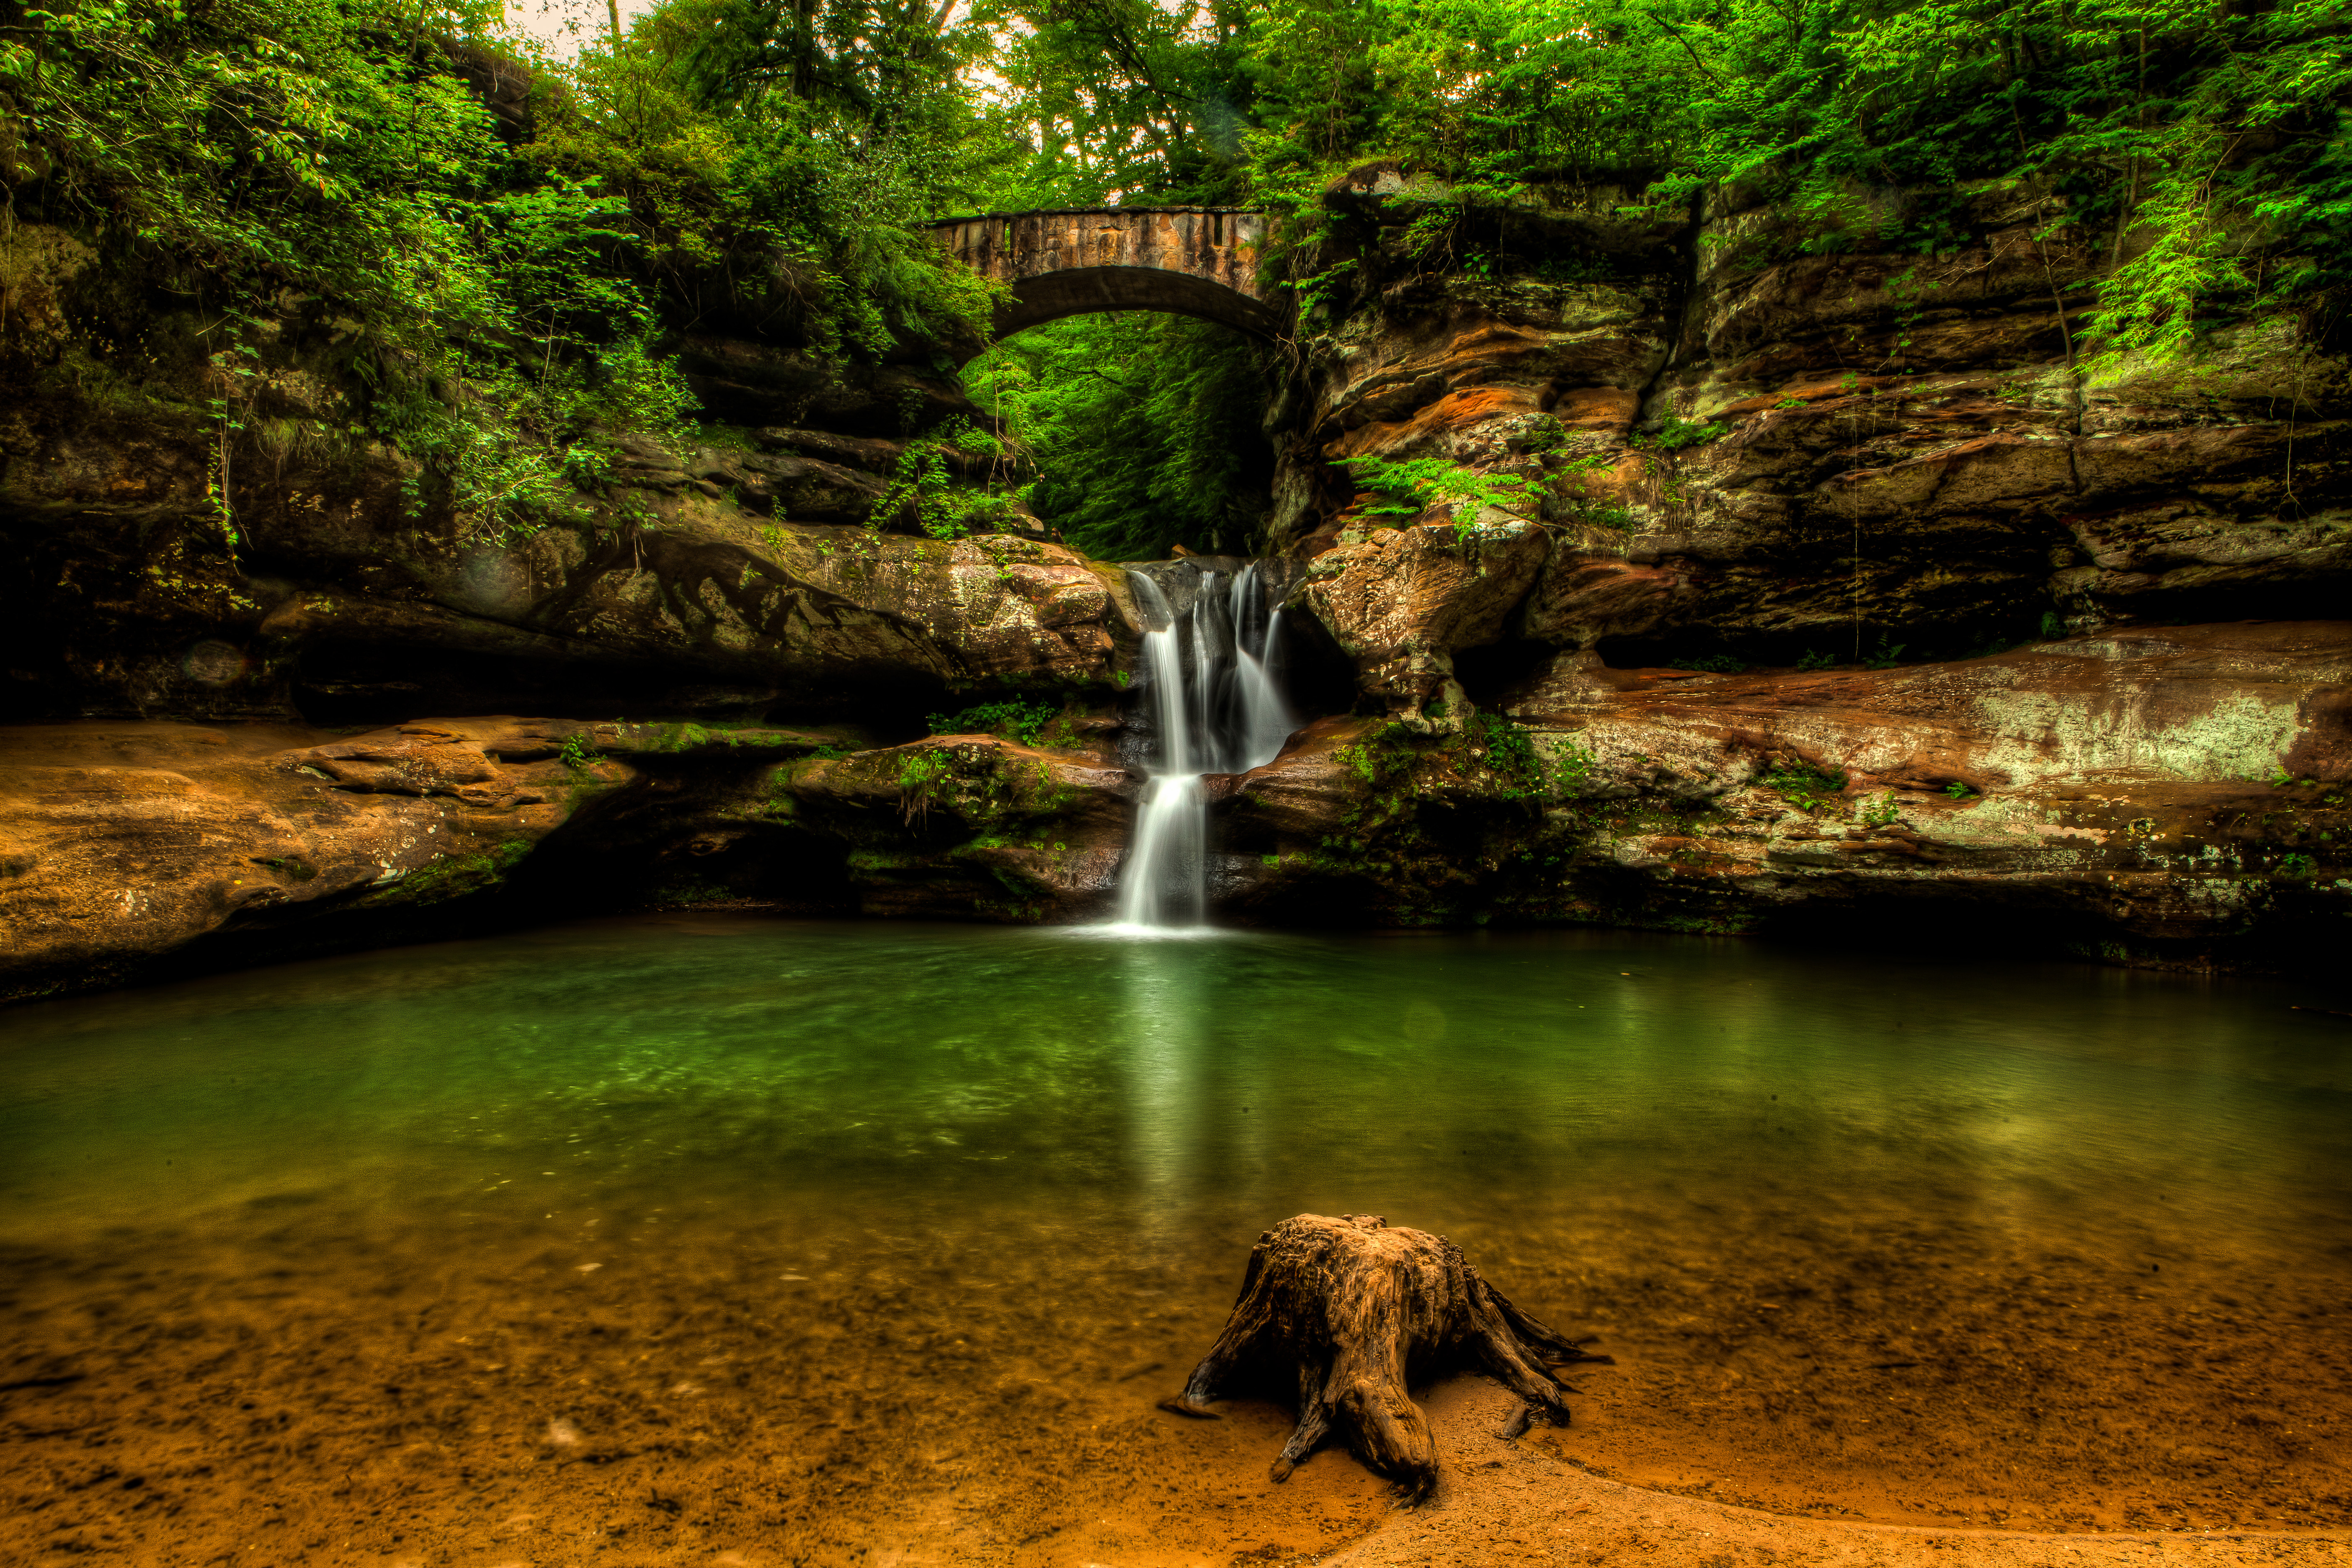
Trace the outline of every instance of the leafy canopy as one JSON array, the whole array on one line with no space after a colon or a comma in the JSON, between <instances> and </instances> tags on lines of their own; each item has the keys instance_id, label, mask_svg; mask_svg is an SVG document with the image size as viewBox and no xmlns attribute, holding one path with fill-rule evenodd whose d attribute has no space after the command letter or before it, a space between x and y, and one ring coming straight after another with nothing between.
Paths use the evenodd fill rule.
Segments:
<instances>
[{"instance_id":1,"label":"leafy canopy","mask_svg":"<svg viewBox=\"0 0 2352 1568\"><path fill-rule=\"evenodd\" d=\"M488 536L528 529L597 497L614 431L685 439L696 409L672 353L680 332L726 322L836 361L924 360L986 339L991 290L930 245L921 225L960 212L1108 202L1244 204L1285 214L1302 301L1345 289L1341 269L1317 270L1323 191L1334 174L1372 157L1397 158L1444 185L1418 238L1433 266L1490 265L1458 242L1465 215L1531 201L1559 184L1611 185L1625 201L1678 213L1709 184L1769 198L1782 247L1950 250L1977 237L1970 191L2006 191L2041 235L2104 258L2110 274L2084 298L2095 349L2179 353L2211 322L2284 308L2329 317L2352 282L2351 0L671 0L571 63L519 59L483 0L56 0L0 32L0 162L16 220L65 223L153 268L197 304L226 508L274 321L347 321L357 395L337 425L344 439L394 444L416 461L412 501ZM1088 319L1023 335L976 364L971 385L1040 473L1031 503L1100 553L1158 554L1175 542L1242 548L1264 503L1265 454L1253 427L1273 372L1249 345L1191 321Z\"/></svg>"}]
</instances>

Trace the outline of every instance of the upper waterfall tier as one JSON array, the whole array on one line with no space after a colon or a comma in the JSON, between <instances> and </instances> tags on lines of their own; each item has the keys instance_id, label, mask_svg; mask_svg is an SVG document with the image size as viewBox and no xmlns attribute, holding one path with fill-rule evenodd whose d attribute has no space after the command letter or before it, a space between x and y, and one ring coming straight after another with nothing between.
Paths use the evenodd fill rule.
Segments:
<instances>
[{"instance_id":1,"label":"upper waterfall tier","mask_svg":"<svg viewBox=\"0 0 2352 1568\"><path fill-rule=\"evenodd\" d=\"M1297 725L1283 689L1283 615L1279 607L1281 563L1197 557L1168 567L1129 568L1129 581L1146 626L1144 657L1136 674L1153 742L1149 764L1158 775L1240 772L1273 760Z\"/></svg>"},{"instance_id":2,"label":"upper waterfall tier","mask_svg":"<svg viewBox=\"0 0 2352 1568\"><path fill-rule=\"evenodd\" d=\"M1186 601L1180 610L1153 572L1131 569L1128 579L1146 627L1138 683L1150 729L1151 784L1144 793L1119 887L1119 921L1128 925L1160 929L1201 924L1207 913L1206 805L1201 773L1240 772L1275 759L1295 726L1281 690L1282 615L1274 603L1274 581L1258 562L1242 562L1230 573L1186 561L1174 569Z\"/></svg>"}]
</instances>

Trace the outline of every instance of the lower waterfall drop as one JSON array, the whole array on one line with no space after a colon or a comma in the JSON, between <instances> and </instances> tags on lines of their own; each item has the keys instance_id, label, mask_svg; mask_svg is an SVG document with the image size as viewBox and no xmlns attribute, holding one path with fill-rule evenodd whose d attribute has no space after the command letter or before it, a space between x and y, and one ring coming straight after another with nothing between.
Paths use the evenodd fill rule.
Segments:
<instances>
[{"instance_id":1,"label":"lower waterfall drop","mask_svg":"<svg viewBox=\"0 0 2352 1568\"><path fill-rule=\"evenodd\" d=\"M1267 610L1267 590L1255 562L1231 576L1204 571L1192 601L1180 621L1158 583L1139 571L1127 575L1146 625L1141 679L1156 749L1118 889L1117 925L1150 931L1202 926L1208 908L1205 773L1240 773L1275 759L1296 724L1280 690L1280 609Z\"/></svg>"}]
</instances>

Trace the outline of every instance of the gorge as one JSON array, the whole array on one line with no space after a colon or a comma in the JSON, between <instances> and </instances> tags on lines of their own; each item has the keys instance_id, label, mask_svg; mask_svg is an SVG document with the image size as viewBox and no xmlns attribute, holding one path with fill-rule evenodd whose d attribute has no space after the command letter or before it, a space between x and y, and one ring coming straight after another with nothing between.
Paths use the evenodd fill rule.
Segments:
<instances>
[{"instance_id":1,"label":"gorge","mask_svg":"<svg viewBox=\"0 0 2352 1568\"><path fill-rule=\"evenodd\" d=\"M1307 729L1289 750L1207 785L1225 919L1424 924L1567 920L1842 941L1958 921L2002 943L2135 963L2289 965L2330 950L2344 917L2345 623L2326 620L2348 559L2332 504L2339 358L2225 331L2185 370L2070 370L2029 234L2034 197L1993 192L1930 307L1887 285L1902 258L1843 254L1675 279L1757 215L1629 226L1595 205L1532 209L1514 220L1609 280L1556 284L1531 271L1383 279L1391 246L1444 199L1383 164L1335 184L1361 302L1320 304L1306 371L1268 412L1280 448L1267 526ZM338 331L303 308L268 325L253 391L278 455L230 469L239 544L226 549L204 487L215 432L151 378L145 404L102 404L53 374L8 463L15 765L0 784L11 995L583 910L751 900L790 910L1026 921L1107 917L1141 773L1115 742L1145 687L1152 619L1127 570L1090 560L1025 521L951 540L858 525L914 449L888 410L971 419L954 385L888 365L845 375L742 338L689 337L679 360L706 406L742 422L743 445L672 451L625 437L597 511L499 545L407 519L390 448L321 445ZM69 236L18 226L16 341L72 358L82 291L117 285ZM1505 489L1465 502L1360 487L1340 462L1486 476ZM1045 713L1027 731L919 738L926 709ZM986 496L986 463L947 454L945 483Z\"/></svg>"}]
</instances>

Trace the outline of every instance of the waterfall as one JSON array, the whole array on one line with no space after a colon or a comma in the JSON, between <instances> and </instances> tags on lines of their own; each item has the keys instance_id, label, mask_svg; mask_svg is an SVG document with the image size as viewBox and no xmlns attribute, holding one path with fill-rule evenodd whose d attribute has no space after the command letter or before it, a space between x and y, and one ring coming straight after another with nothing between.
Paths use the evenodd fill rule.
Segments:
<instances>
[{"instance_id":1,"label":"waterfall","mask_svg":"<svg viewBox=\"0 0 2352 1568\"><path fill-rule=\"evenodd\" d=\"M1202 571L1192 601L1180 618L1158 583L1139 571L1127 574L1146 628L1140 676L1154 752L1118 893L1118 923L1126 926L1160 929L1201 925L1207 913L1207 833L1203 773L1242 772L1274 760L1296 725L1280 689L1280 609L1268 610L1266 587L1257 563L1233 574Z\"/></svg>"}]
</instances>

